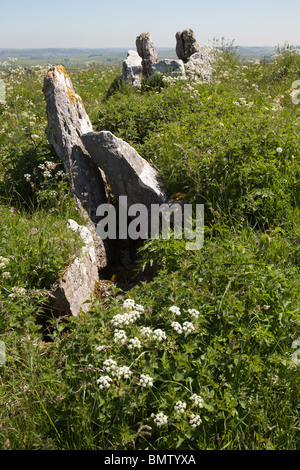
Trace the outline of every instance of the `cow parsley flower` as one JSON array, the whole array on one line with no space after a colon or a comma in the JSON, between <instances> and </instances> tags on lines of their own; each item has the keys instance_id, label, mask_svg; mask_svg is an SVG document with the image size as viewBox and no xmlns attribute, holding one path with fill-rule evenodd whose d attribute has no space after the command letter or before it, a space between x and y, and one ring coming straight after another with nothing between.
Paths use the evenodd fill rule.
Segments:
<instances>
[{"instance_id":1,"label":"cow parsley flower","mask_svg":"<svg viewBox=\"0 0 300 470\"><path fill-rule=\"evenodd\" d=\"M12 286L11 293L7 296L10 298L22 297L22 296L26 295L26 289L21 287L14 286L13 288Z\"/></svg>"},{"instance_id":2,"label":"cow parsley flower","mask_svg":"<svg viewBox=\"0 0 300 470\"><path fill-rule=\"evenodd\" d=\"M118 379L125 378L123 379L128 379L132 374L129 367L125 366L121 366L116 369L115 374Z\"/></svg>"},{"instance_id":3,"label":"cow parsley flower","mask_svg":"<svg viewBox=\"0 0 300 470\"><path fill-rule=\"evenodd\" d=\"M163 330L159 329L155 329L153 332L153 339L157 340L158 341L162 341L166 339L167 338L165 332Z\"/></svg>"},{"instance_id":4,"label":"cow parsley flower","mask_svg":"<svg viewBox=\"0 0 300 470\"><path fill-rule=\"evenodd\" d=\"M12 275L8 272L3 272L2 274L2 278L7 279L9 279L11 276Z\"/></svg>"},{"instance_id":5,"label":"cow parsley flower","mask_svg":"<svg viewBox=\"0 0 300 470\"><path fill-rule=\"evenodd\" d=\"M169 309L169 312L174 313L176 314L174 315L180 316L181 314L180 308L174 305L175 306L171 306Z\"/></svg>"},{"instance_id":6,"label":"cow parsley flower","mask_svg":"<svg viewBox=\"0 0 300 470\"><path fill-rule=\"evenodd\" d=\"M142 327L140 330L140 334L145 337L150 338L153 332L151 327Z\"/></svg>"},{"instance_id":7,"label":"cow parsley flower","mask_svg":"<svg viewBox=\"0 0 300 470\"><path fill-rule=\"evenodd\" d=\"M116 370L117 366L117 362L111 359L108 359L103 362L103 370L107 372L114 372Z\"/></svg>"},{"instance_id":8,"label":"cow parsley flower","mask_svg":"<svg viewBox=\"0 0 300 470\"><path fill-rule=\"evenodd\" d=\"M181 334L183 330L181 324L177 322L172 322L171 327L179 334Z\"/></svg>"},{"instance_id":9,"label":"cow parsley flower","mask_svg":"<svg viewBox=\"0 0 300 470\"><path fill-rule=\"evenodd\" d=\"M145 387L152 387L153 385L153 378L150 376L145 374L141 374L140 379L140 386Z\"/></svg>"},{"instance_id":10,"label":"cow parsley flower","mask_svg":"<svg viewBox=\"0 0 300 470\"><path fill-rule=\"evenodd\" d=\"M155 416L154 421L159 427L167 424L168 422L168 417L163 413L161 412L156 415Z\"/></svg>"},{"instance_id":11,"label":"cow parsley flower","mask_svg":"<svg viewBox=\"0 0 300 470\"><path fill-rule=\"evenodd\" d=\"M97 384L99 384L99 387L101 390L105 388L108 389L111 385L112 379L108 376L103 376L98 379L97 380Z\"/></svg>"},{"instance_id":12,"label":"cow parsley flower","mask_svg":"<svg viewBox=\"0 0 300 470\"><path fill-rule=\"evenodd\" d=\"M134 308L135 304L135 301L132 299L126 299L123 303L123 307L126 309L130 309Z\"/></svg>"},{"instance_id":13,"label":"cow parsley flower","mask_svg":"<svg viewBox=\"0 0 300 470\"><path fill-rule=\"evenodd\" d=\"M124 344L127 339L127 338L126 334L124 330L115 330L114 335L114 342L117 343Z\"/></svg>"},{"instance_id":14,"label":"cow parsley flower","mask_svg":"<svg viewBox=\"0 0 300 470\"><path fill-rule=\"evenodd\" d=\"M187 321L183 323L182 327L183 331L187 333L188 334L192 333L194 331L194 327L192 323Z\"/></svg>"},{"instance_id":15,"label":"cow parsley flower","mask_svg":"<svg viewBox=\"0 0 300 470\"><path fill-rule=\"evenodd\" d=\"M186 403L182 401L178 401L174 406L175 411L179 414L184 414L186 410L187 405Z\"/></svg>"},{"instance_id":16,"label":"cow parsley flower","mask_svg":"<svg viewBox=\"0 0 300 470\"><path fill-rule=\"evenodd\" d=\"M2 269L6 267L9 263L9 259L8 259L4 257L0 256L0 269Z\"/></svg>"},{"instance_id":17,"label":"cow parsley flower","mask_svg":"<svg viewBox=\"0 0 300 470\"><path fill-rule=\"evenodd\" d=\"M188 313L194 318L197 319L199 315L199 311L195 309L188 309Z\"/></svg>"},{"instance_id":18,"label":"cow parsley flower","mask_svg":"<svg viewBox=\"0 0 300 470\"><path fill-rule=\"evenodd\" d=\"M133 337L135 338L129 340L128 348L130 349L139 348L137 349L141 348L141 344L140 340L137 337Z\"/></svg>"},{"instance_id":19,"label":"cow parsley flower","mask_svg":"<svg viewBox=\"0 0 300 470\"><path fill-rule=\"evenodd\" d=\"M202 422L202 421L199 415L192 414L191 416L190 425L194 428L195 428L201 424Z\"/></svg>"},{"instance_id":20,"label":"cow parsley flower","mask_svg":"<svg viewBox=\"0 0 300 470\"><path fill-rule=\"evenodd\" d=\"M200 407L201 409L204 405L204 403L202 397L196 394L193 394L190 398L194 403L194 405L196 405Z\"/></svg>"}]
</instances>

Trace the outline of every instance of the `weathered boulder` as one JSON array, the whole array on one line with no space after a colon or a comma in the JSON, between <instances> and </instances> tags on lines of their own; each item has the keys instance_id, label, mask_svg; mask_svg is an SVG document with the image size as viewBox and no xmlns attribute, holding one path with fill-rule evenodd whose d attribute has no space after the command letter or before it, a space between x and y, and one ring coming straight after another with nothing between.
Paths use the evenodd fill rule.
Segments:
<instances>
[{"instance_id":1,"label":"weathered boulder","mask_svg":"<svg viewBox=\"0 0 300 470\"><path fill-rule=\"evenodd\" d=\"M150 71L151 74L161 74L173 76L184 76L185 74L185 69L184 64L182 60L168 59L160 59L151 66Z\"/></svg>"},{"instance_id":2,"label":"weathered boulder","mask_svg":"<svg viewBox=\"0 0 300 470\"><path fill-rule=\"evenodd\" d=\"M85 226L79 225L73 220L69 218L68 225L73 232L78 232L83 242L83 246L72 262L67 268L63 275L55 286L52 296L51 309L58 314L70 314L77 317L81 310L86 312L89 308L89 302L93 295L96 282L99 282L99 274L97 264L97 248L95 245L93 236L89 229Z\"/></svg>"},{"instance_id":3,"label":"weathered boulder","mask_svg":"<svg viewBox=\"0 0 300 470\"><path fill-rule=\"evenodd\" d=\"M193 30L187 29L181 32L179 30L176 34L176 53L179 59L180 59L185 63L188 61L189 57L195 53L200 51L200 47L196 40Z\"/></svg>"},{"instance_id":4,"label":"weathered boulder","mask_svg":"<svg viewBox=\"0 0 300 470\"><path fill-rule=\"evenodd\" d=\"M136 50L129 50L127 54L127 58L123 62L122 66L122 70L123 80L131 85L135 88L137 88L141 85L142 73L142 59L139 55Z\"/></svg>"},{"instance_id":5,"label":"weathered boulder","mask_svg":"<svg viewBox=\"0 0 300 470\"><path fill-rule=\"evenodd\" d=\"M166 200L166 196L162 188L157 171L144 159L139 155L135 149L126 142L107 131L102 131L98 133L91 132L81 136L82 141L94 162L104 173L111 188L113 195L117 198L121 196L127 196L127 201L128 205L139 203L149 206L151 204L159 204Z\"/></svg>"},{"instance_id":6,"label":"weathered boulder","mask_svg":"<svg viewBox=\"0 0 300 470\"><path fill-rule=\"evenodd\" d=\"M153 41L151 37L150 33L141 33L136 39L136 45L137 51L139 55L142 59L142 72L143 76L149 75L152 64L156 63L158 59L157 52Z\"/></svg>"},{"instance_id":7,"label":"weathered boulder","mask_svg":"<svg viewBox=\"0 0 300 470\"><path fill-rule=\"evenodd\" d=\"M200 51L195 53L190 56L188 61L184 64L185 66L186 75L192 79L199 79L206 82L210 82L212 79L213 68L213 64L215 60L214 52L212 48L203 47Z\"/></svg>"},{"instance_id":8,"label":"weathered boulder","mask_svg":"<svg viewBox=\"0 0 300 470\"><path fill-rule=\"evenodd\" d=\"M90 120L86 112L80 96L76 94L71 81L63 66L55 66L50 68L44 79L44 85L43 90L46 102L47 122L47 134L49 142L54 148L58 156L62 159L70 184L71 188L75 195L79 204L89 215L92 220L94 220L97 207L105 200L105 196L104 183L100 172L84 148L81 141L80 136L93 130Z\"/></svg>"}]
</instances>

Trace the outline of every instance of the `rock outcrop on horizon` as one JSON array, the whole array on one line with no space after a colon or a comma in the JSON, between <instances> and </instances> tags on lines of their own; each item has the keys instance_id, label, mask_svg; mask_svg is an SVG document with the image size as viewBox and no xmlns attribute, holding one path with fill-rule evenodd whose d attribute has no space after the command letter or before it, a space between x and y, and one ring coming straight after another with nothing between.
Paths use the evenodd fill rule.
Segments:
<instances>
[{"instance_id":1,"label":"rock outcrop on horizon","mask_svg":"<svg viewBox=\"0 0 300 470\"><path fill-rule=\"evenodd\" d=\"M194 33L192 29L187 29L182 31L178 31L175 36L176 38L176 53L179 59L186 63L193 54L200 52L201 48L197 42Z\"/></svg>"},{"instance_id":2,"label":"rock outcrop on horizon","mask_svg":"<svg viewBox=\"0 0 300 470\"><path fill-rule=\"evenodd\" d=\"M141 84L142 74L142 59L136 50L129 50L127 54L127 58L123 61L122 68L122 74L123 80L131 85L135 88L139 88Z\"/></svg>"},{"instance_id":3,"label":"rock outcrop on horizon","mask_svg":"<svg viewBox=\"0 0 300 470\"><path fill-rule=\"evenodd\" d=\"M142 59L142 76L148 76L150 72L151 67L158 59L158 55L153 41L151 37L150 33L141 33L136 39L136 45L137 51L139 55Z\"/></svg>"}]
</instances>

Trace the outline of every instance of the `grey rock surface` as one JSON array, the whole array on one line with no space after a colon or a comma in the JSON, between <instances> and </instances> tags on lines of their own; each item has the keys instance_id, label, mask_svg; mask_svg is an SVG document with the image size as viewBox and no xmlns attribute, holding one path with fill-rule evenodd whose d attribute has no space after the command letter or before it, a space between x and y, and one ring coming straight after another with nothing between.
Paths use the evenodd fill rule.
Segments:
<instances>
[{"instance_id":1,"label":"grey rock surface","mask_svg":"<svg viewBox=\"0 0 300 470\"><path fill-rule=\"evenodd\" d=\"M187 29L182 31L178 31L175 36L176 38L176 53L179 59L180 59L185 63L188 61L189 57L200 50L200 47L196 40L194 33L192 29Z\"/></svg>"},{"instance_id":2,"label":"grey rock surface","mask_svg":"<svg viewBox=\"0 0 300 470\"><path fill-rule=\"evenodd\" d=\"M74 316L78 316L81 310L86 312L89 308L89 303L93 295L96 282L99 282L99 274L97 266L97 248L95 245L93 236L89 229L85 226L79 225L73 220L69 218L68 225L73 232L78 232L83 242L83 246L56 285L53 294L54 299L50 307L58 314L70 314Z\"/></svg>"},{"instance_id":3,"label":"grey rock surface","mask_svg":"<svg viewBox=\"0 0 300 470\"><path fill-rule=\"evenodd\" d=\"M194 79L200 79L206 82L210 82L212 80L213 72L213 66L215 59L214 50L211 48L204 47L200 49L200 51L195 53L190 56L188 61L184 64L187 77Z\"/></svg>"},{"instance_id":4,"label":"grey rock surface","mask_svg":"<svg viewBox=\"0 0 300 470\"><path fill-rule=\"evenodd\" d=\"M55 66L50 68L44 79L44 85L43 90L46 102L47 124L47 134L49 143L53 146L58 156L62 159L70 184L71 188L75 195L78 202L91 218L93 220L95 216L96 209L105 199L104 183L100 171L94 164L90 157L83 147L80 137L82 134L93 131L92 125L83 105L81 97L75 93L72 83L63 66Z\"/></svg>"},{"instance_id":5,"label":"grey rock surface","mask_svg":"<svg viewBox=\"0 0 300 470\"><path fill-rule=\"evenodd\" d=\"M136 45L137 51L139 55L142 59L142 74L145 76L149 75L151 67L156 61L157 63L158 57L157 52L153 41L151 37L150 33L141 33L136 39Z\"/></svg>"},{"instance_id":6,"label":"grey rock surface","mask_svg":"<svg viewBox=\"0 0 300 470\"><path fill-rule=\"evenodd\" d=\"M117 198L121 196L127 196L128 205L139 203L146 205L152 204L158 204L166 200L166 196L162 187L157 171L144 159L140 156L134 148L124 141L108 131L102 131L98 133L88 133L81 136L82 142L89 153L95 164L99 166L103 171L111 188L113 195Z\"/></svg>"},{"instance_id":7,"label":"grey rock surface","mask_svg":"<svg viewBox=\"0 0 300 470\"><path fill-rule=\"evenodd\" d=\"M185 74L185 69L184 64L182 60L168 59L160 59L160 60L151 65L150 71L151 75L157 73L166 75L175 76L184 76Z\"/></svg>"},{"instance_id":8,"label":"grey rock surface","mask_svg":"<svg viewBox=\"0 0 300 470\"><path fill-rule=\"evenodd\" d=\"M123 61L122 68L122 72L123 80L131 85L135 88L139 88L141 84L142 74L142 59L139 55L136 50L129 50L127 54L127 58Z\"/></svg>"}]
</instances>

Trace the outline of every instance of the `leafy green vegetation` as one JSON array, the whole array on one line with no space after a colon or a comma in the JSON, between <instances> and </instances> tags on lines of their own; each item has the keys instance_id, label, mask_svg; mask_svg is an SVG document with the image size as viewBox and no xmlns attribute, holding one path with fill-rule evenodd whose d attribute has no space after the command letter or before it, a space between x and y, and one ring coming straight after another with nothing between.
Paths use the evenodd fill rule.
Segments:
<instances>
[{"instance_id":1,"label":"leafy green vegetation","mask_svg":"<svg viewBox=\"0 0 300 470\"><path fill-rule=\"evenodd\" d=\"M292 100L292 83L300 78L300 54L290 46L278 51L272 62L241 63L227 51L219 53L212 84L178 79L144 83L140 91L129 89L119 80L120 67L68 69L76 91L81 96L96 130L108 130L132 144L142 156L158 168L169 194L196 204L204 203L205 212L205 233L203 249L187 252L184 239L148 239L140 250L137 271L146 275L148 280L138 282L126 295L115 285L110 297L94 298L88 312L78 317L47 317L47 343L45 339L44 307L49 290L78 247L78 240L67 229L67 218L79 219L60 164L47 142L45 134L45 108L41 91L44 68L5 70L1 76L8 84L7 105L0 105L1 150L0 171L1 222L0 233L0 338L6 346L6 363L0 366L0 445L4 449L162 449L299 450L299 365L295 357L294 342L300 339L299 310L299 158L300 108Z\"/></svg>"}]
</instances>

